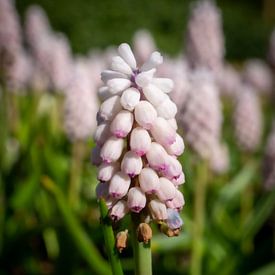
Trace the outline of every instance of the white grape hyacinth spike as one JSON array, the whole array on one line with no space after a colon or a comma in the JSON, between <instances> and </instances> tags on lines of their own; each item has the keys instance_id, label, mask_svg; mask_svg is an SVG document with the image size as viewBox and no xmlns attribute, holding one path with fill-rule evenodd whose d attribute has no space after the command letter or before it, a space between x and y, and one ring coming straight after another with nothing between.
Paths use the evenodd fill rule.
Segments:
<instances>
[{"instance_id":1,"label":"white grape hyacinth spike","mask_svg":"<svg viewBox=\"0 0 275 275\"><path fill-rule=\"evenodd\" d=\"M171 207L177 211L181 209L184 201L183 196L179 196L179 187L184 181L184 175L180 162L176 159L184 152L184 142L182 137L176 132L175 119L177 108L170 98L168 92L174 88L173 81L167 78L154 77L157 72L157 67L163 62L163 58L159 52L153 52L141 67L137 67L136 59L129 45L123 42L118 48L118 55L112 58L111 68L102 72L103 88L99 88L105 92L97 116L98 125L95 133L96 149L92 155L93 163L99 167L98 176L101 186L106 183L108 187L103 197L109 205L110 217L113 221L117 221L129 212L146 214L146 222L151 220L166 223L168 218L167 213Z\"/></svg>"}]
</instances>

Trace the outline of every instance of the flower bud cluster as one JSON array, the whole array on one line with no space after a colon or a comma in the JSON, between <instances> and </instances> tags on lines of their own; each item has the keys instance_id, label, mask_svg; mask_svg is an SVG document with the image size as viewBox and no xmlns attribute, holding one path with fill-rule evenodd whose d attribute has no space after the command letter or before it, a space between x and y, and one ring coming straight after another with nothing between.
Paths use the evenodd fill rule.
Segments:
<instances>
[{"instance_id":1,"label":"flower bud cluster","mask_svg":"<svg viewBox=\"0 0 275 275\"><path fill-rule=\"evenodd\" d=\"M224 146L220 143L221 129L223 117L222 116L221 104L217 88L214 81L213 75L208 71L202 69L193 71L193 72L190 84L190 90L188 93L186 101L178 115L180 125L183 129L185 133L185 139L199 156L204 159L208 159L210 162L210 166L214 172L220 173L226 171L228 168L228 153Z\"/></svg>"},{"instance_id":2,"label":"flower bud cluster","mask_svg":"<svg viewBox=\"0 0 275 275\"><path fill-rule=\"evenodd\" d=\"M186 41L186 48L187 58L191 68L206 67L215 71L217 71L222 65L225 50L224 47L224 41L220 11L218 9L212 1L202 0L204 1L198 1L192 8L191 15L187 26Z\"/></svg>"},{"instance_id":3,"label":"flower bud cluster","mask_svg":"<svg viewBox=\"0 0 275 275\"><path fill-rule=\"evenodd\" d=\"M274 190L275 184L275 122L274 120L272 129L270 134L269 134L265 150L265 154L264 158L263 167L264 185L265 189L270 190Z\"/></svg>"},{"instance_id":4,"label":"flower bud cluster","mask_svg":"<svg viewBox=\"0 0 275 275\"><path fill-rule=\"evenodd\" d=\"M13 0L0 0L0 67L1 73L4 77L4 80L7 86L11 90L16 90L24 88L27 84L30 78L32 65L29 57L24 50L22 43L21 29L20 24L20 20L15 8Z\"/></svg>"},{"instance_id":5,"label":"flower bud cluster","mask_svg":"<svg viewBox=\"0 0 275 275\"><path fill-rule=\"evenodd\" d=\"M168 221L170 213L181 211L184 204L184 197L178 188L185 180L181 164L176 158L184 152L184 143L182 137L176 132L177 126L175 119L177 108L168 95L173 90L173 83L170 79L155 77L156 67L162 63L163 59L159 52L153 52L145 63L138 69L136 60L128 44L122 43L118 49L119 56L113 57L110 70L103 71L101 77L104 84L99 93L102 101L97 117L98 126L94 136L96 143L92 156L92 162L98 166L98 178L100 182L97 187L97 197L105 199L110 210L110 216L114 221L118 221L125 216L128 212L141 213L156 221Z\"/></svg>"},{"instance_id":6,"label":"flower bud cluster","mask_svg":"<svg viewBox=\"0 0 275 275\"><path fill-rule=\"evenodd\" d=\"M2 58L8 59L7 62L12 62L13 54L19 50L22 43L21 30L20 25L19 18L15 9L14 5L14 1L10 0L0 0L0 44L1 62L3 62Z\"/></svg>"},{"instance_id":7,"label":"flower bud cluster","mask_svg":"<svg viewBox=\"0 0 275 275\"><path fill-rule=\"evenodd\" d=\"M80 140L85 140L90 137L95 131L96 125L96 121L95 116L90 115L97 112L98 106L96 92L92 83L87 65L82 59L76 59L74 67L74 76L72 80L71 84L66 90L65 94L64 111L64 127L66 132L71 141Z\"/></svg>"},{"instance_id":8,"label":"flower bud cluster","mask_svg":"<svg viewBox=\"0 0 275 275\"><path fill-rule=\"evenodd\" d=\"M259 94L266 95L270 93L271 93L272 87L272 74L268 66L264 62L259 59L252 59L247 61L246 62L244 67L243 78L244 82L252 86Z\"/></svg>"},{"instance_id":9,"label":"flower bud cluster","mask_svg":"<svg viewBox=\"0 0 275 275\"><path fill-rule=\"evenodd\" d=\"M46 75L49 88L59 92L65 92L67 87L71 84L73 72L73 64L72 55L69 43L65 36L60 33L56 33L51 30L47 17L43 10L38 6L33 5L28 9L26 19L26 31L27 41L30 47L32 55L34 56L35 61L35 65L39 71Z\"/></svg>"},{"instance_id":10,"label":"flower bud cluster","mask_svg":"<svg viewBox=\"0 0 275 275\"><path fill-rule=\"evenodd\" d=\"M215 75L218 88L221 95L231 99L235 98L237 91L238 87L240 86L241 80L241 76L239 72L230 64L225 64Z\"/></svg>"},{"instance_id":11,"label":"flower bud cluster","mask_svg":"<svg viewBox=\"0 0 275 275\"><path fill-rule=\"evenodd\" d=\"M252 152L256 151L259 144L261 140L262 132L262 114L260 102L258 97L256 93L252 87L244 84L239 87L238 91L238 95L236 99L235 107L233 117L235 130L235 134L239 147L244 151L248 152Z\"/></svg>"}]
</instances>

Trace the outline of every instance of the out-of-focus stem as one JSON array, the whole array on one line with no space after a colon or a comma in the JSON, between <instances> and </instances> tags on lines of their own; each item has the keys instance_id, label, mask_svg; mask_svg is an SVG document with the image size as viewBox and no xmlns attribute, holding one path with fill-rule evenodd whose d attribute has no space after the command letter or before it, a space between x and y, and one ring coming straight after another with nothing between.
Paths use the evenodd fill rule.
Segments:
<instances>
[{"instance_id":1,"label":"out-of-focus stem","mask_svg":"<svg viewBox=\"0 0 275 275\"><path fill-rule=\"evenodd\" d=\"M150 241L146 244L142 242L139 242L137 236L137 228L139 224L140 220L139 222L137 215L132 215L132 229L133 227L132 234L132 240L134 256L135 268L135 275L151 275L152 273L152 262L151 247L151 243Z\"/></svg>"},{"instance_id":2,"label":"out-of-focus stem","mask_svg":"<svg viewBox=\"0 0 275 275\"><path fill-rule=\"evenodd\" d=\"M85 143L82 141L75 141L72 146L72 153L71 164L70 175L69 190L68 194L69 202L72 207L73 208L77 208L79 202L79 198L81 187L81 179L83 164L83 162L85 154Z\"/></svg>"},{"instance_id":3,"label":"out-of-focus stem","mask_svg":"<svg viewBox=\"0 0 275 275\"><path fill-rule=\"evenodd\" d=\"M115 246L115 239L112 227L110 220L108 216L108 210L105 201L101 198L99 202L101 217L101 226L102 228L105 241L105 245L110 263L111 265L113 275L122 275L123 273L119 257L118 252Z\"/></svg>"},{"instance_id":4,"label":"out-of-focus stem","mask_svg":"<svg viewBox=\"0 0 275 275\"><path fill-rule=\"evenodd\" d=\"M67 202L62 192L59 188L51 179L47 177L43 177L42 182L43 186L54 196L57 206L63 219L64 223L74 242L76 247L89 266L92 272L96 274L103 275L111 275L112 273L109 267L107 262L102 258L99 252L94 244L83 229L74 215Z\"/></svg>"},{"instance_id":5,"label":"out-of-focus stem","mask_svg":"<svg viewBox=\"0 0 275 275\"><path fill-rule=\"evenodd\" d=\"M254 196L254 188L253 184L251 184L245 189L244 189L241 195L240 216L241 221L240 222L242 229L245 225L245 222L248 215L250 215L253 210ZM241 247L243 252L248 253L252 251L253 249L253 241L250 237L241 243ZM242 165L244 166L250 158L246 153L242 158Z\"/></svg>"},{"instance_id":6,"label":"out-of-focus stem","mask_svg":"<svg viewBox=\"0 0 275 275\"><path fill-rule=\"evenodd\" d=\"M205 222L205 204L207 188L208 174L208 166L206 161L205 161L198 165L197 176L194 198L194 213L193 236L192 250L191 269L191 275L198 275L202 274L203 245L204 224Z\"/></svg>"}]
</instances>

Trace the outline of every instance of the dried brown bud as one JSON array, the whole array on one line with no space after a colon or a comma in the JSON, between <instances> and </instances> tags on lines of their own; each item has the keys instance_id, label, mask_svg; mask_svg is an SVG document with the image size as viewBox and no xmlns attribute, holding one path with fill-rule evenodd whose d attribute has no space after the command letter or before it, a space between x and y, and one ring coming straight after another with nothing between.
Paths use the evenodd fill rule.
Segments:
<instances>
[{"instance_id":1,"label":"dried brown bud","mask_svg":"<svg viewBox=\"0 0 275 275\"><path fill-rule=\"evenodd\" d=\"M125 231L118 232L116 236L116 247L118 250L120 254L127 246L128 232L127 228Z\"/></svg>"},{"instance_id":2,"label":"dried brown bud","mask_svg":"<svg viewBox=\"0 0 275 275\"><path fill-rule=\"evenodd\" d=\"M160 227L159 227L161 232L165 234L166 236L170 237L174 237L179 236L180 232L180 228L174 229L169 228L167 224L165 223L160 223Z\"/></svg>"},{"instance_id":3,"label":"dried brown bud","mask_svg":"<svg viewBox=\"0 0 275 275\"><path fill-rule=\"evenodd\" d=\"M151 240L152 236L152 230L150 226L148 225L150 224L144 223L140 223L137 230L138 241L141 242L145 243L146 244Z\"/></svg>"}]
</instances>

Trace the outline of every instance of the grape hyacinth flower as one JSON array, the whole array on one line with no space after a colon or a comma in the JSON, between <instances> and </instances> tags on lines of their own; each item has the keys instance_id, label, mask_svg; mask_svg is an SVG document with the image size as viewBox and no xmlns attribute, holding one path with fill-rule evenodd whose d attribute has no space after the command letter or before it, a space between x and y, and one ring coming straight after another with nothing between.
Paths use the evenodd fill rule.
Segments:
<instances>
[{"instance_id":1,"label":"grape hyacinth flower","mask_svg":"<svg viewBox=\"0 0 275 275\"><path fill-rule=\"evenodd\" d=\"M196 69L193 73L190 83L190 89L185 103L178 114L179 123L185 132L185 139L197 154L204 160L209 160L210 168L217 173L223 173L228 169L229 163L229 158L228 153L223 144L221 144L221 128L223 119L222 115L221 104L217 87L213 75L209 71L202 69Z\"/></svg>"},{"instance_id":2,"label":"grape hyacinth flower","mask_svg":"<svg viewBox=\"0 0 275 275\"><path fill-rule=\"evenodd\" d=\"M224 47L224 39L222 27L222 23L220 11L216 6L213 1L202 0L195 3L192 7L191 15L189 19L187 27L186 40L186 49L187 59L189 64L191 68L206 67L216 72L222 67L223 59L225 50Z\"/></svg>"},{"instance_id":3,"label":"grape hyacinth flower","mask_svg":"<svg viewBox=\"0 0 275 275\"><path fill-rule=\"evenodd\" d=\"M169 211L172 210L176 213L181 210L184 204L183 194L178 189L180 185L184 183L184 174L180 163L176 158L184 152L184 143L182 137L176 133L177 125L175 119L177 108L168 95L173 90L173 83L170 79L155 77L157 67L163 62L163 58L159 52L153 52L145 62L139 68L129 45L123 42L118 48L118 56L112 57L111 68L102 72L101 76L104 86L100 88L102 101L97 117L98 125L94 136L96 145L92 155L92 162L100 168L98 176L99 182L97 190L101 190L98 194L98 198L104 198L109 208L109 216L114 221L120 220L129 212L139 219L139 223L148 223L152 221L168 224ZM179 215L173 214L178 218L172 223L172 231L178 229L183 225ZM142 225L143 231L149 232L147 225ZM148 236L143 238L148 242Z\"/></svg>"},{"instance_id":4,"label":"grape hyacinth flower","mask_svg":"<svg viewBox=\"0 0 275 275\"><path fill-rule=\"evenodd\" d=\"M272 73L271 71L265 62L259 59L251 59L247 61L246 62L244 67L243 78L244 82L253 87L259 94L260 95L268 95L271 93L272 87Z\"/></svg>"},{"instance_id":5,"label":"grape hyacinth flower","mask_svg":"<svg viewBox=\"0 0 275 275\"><path fill-rule=\"evenodd\" d=\"M258 97L254 89L250 86L244 84L239 87L238 91L239 91L236 101L234 113L233 118L235 130L235 135L239 146L243 151L248 152L255 152L260 144L263 129L262 120L262 114L260 102Z\"/></svg>"}]
</instances>

